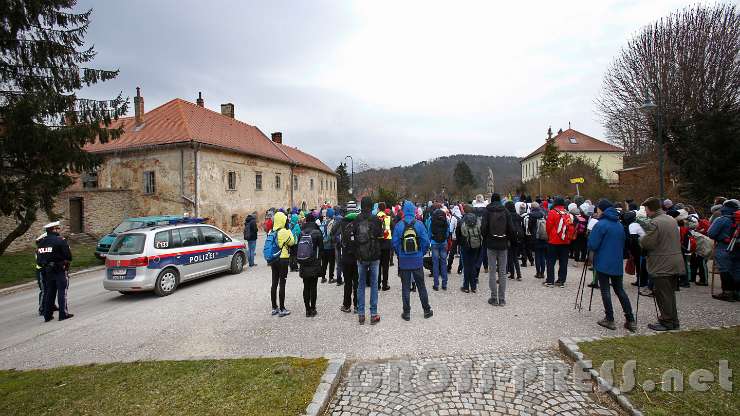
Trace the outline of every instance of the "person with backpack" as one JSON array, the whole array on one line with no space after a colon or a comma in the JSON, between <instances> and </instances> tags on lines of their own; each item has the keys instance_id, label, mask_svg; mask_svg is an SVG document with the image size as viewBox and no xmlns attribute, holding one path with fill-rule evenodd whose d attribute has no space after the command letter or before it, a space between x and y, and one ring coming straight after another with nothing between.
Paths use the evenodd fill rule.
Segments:
<instances>
[{"instance_id":1,"label":"person with backpack","mask_svg":"<svg viewBox=\"0 0 740 416\"><path fill-rule=\"evenodd\" d=\"M291 214L289 223L288 227L291 231L293 235L294 241L297 242L300 235L301 229L301 225L302 221L298 214ZM289 248L289 268L290 272L299 272L298 264L296 256L296 250L298 246L294 245Z\"/></svg>"},{"instance_id":2,"label":"person with backpack","mask_svg":"<svg viewBox=\"0 0 740 416\"><path fill-rule=\"evenodd\" d=\"M574 205L573 209L568 211L573 215L576 232L575 240L570 244L573 248L573 259L577 262L585 262L588 256L587 243L587 230L588 218L580 208Z\"/></svg>"},{"instance_id":3,"label":"person with backpack","mask_svg":"<svg viewBox=\"0 0 740 416\"><path fill-rule=\"evenodd\" d=\"M312 213L309 213L306 217L306 221L302 226L298 241L296 245L296 255L297 261L300 267L299 274L303 281L304 286L303 291L303 297L306 313L306 317L314 317L317 315L316 304L318 279L322 272L323 258L327 253L323 248L324 239L322 233L317 226Z\"/></svg>"},{"instance_id":4,"label":"person with backpack","mask_svg":"<svg viewBox=\"0 0 740 416\"><path fill-rule=\"evenodd\" d=\"M434 281L433 290L439 291L440 276L442 283L442 290L447 290L447 283L448 279L447 270L447 242L449 235L449 224L445 211L442 209L440 204L435 204L433 212L427 221L426 228L431 239L432 267L432 272Z\"/></svg>"},{"instance_id":5,"label":"person with backpack","mask_svg":"<svg viewBox=\"0 0 740 416\"><path fill-rule=\"evenodd\" d=\"M483 244L481 229L481 220L475 215L473 206L467 203L464 207L462 219L458 224L456 232L456 238L461 251L461 262L463 265L463 283L460 290L466 293L476 293L477 289L477 283L474 270L476 261L479 257Z\"/></svg>"},{"instance_id":6,"label":"person with backpack","mask_svg":"<svg viewBox=\"0 0 740 416\"><path fill-rule=\"evenodd\" d=\"M675 218L679 227L679 231L682 253L684 261L684 272L680 275L679 282L679 286L683 288L690 288L689 277L691 274L691 267L690 265L691 257L696 248L696 238L692 235L686 222L688 218L688 212L684 209L679 209L675 212L679 213Z\"/></svg>"},{"instance_id":7,"label":"person with backpack","mask_svg":"<svg viewBox=\"0 0 740 416\"><path fill-rule=\"evenodd\" d=\"M516 279L521 281L522 279L519 263L520 254L524 243L524 230L521 216L517 215L515 203L511 201L507 201L504 206L509 214L512 224L512 236L507 254L507 263L508 279L514 279L515 277L514 273L516 272Z\"/></svg>"},{"instance_id":8,"label":"person with backpack","mask_svg":"<svg viewBox=\"0 0 740 416\"><path fill-rule=\"evenodd\" d=\"M335 248L335 264L336 286L343 286L342 248L341 245L341 235L339 232L341 223L344 217L344 213L341 207L337 206L335 208L334 223L332 227L329 231Z\"/></svg>"},{"instance_id":9,"label":"person with backpack","mask_svg":"<svg viewBox=\"0 0 740 416\"><path fill-rule=\"evenodd\" d=\"M381 278L378 283L379 289L386 291L390 289L388 282L389 269L391 261L392 251L392 246L391 217L386 212L386 206L385 202L379 202L377 216L381 223L383 228L383 238L380 243L380 274Z\"/></svg>"},{"instance_id":10,"label":"person with backpack","mask_svg":"<svg viewBox=\"0 0 740 416\"><path fill-rule=\"evenodd\" d=\"M252 267L256 266L255 259L257 239L258 237L257 213L256 211L248 215L245 219L243 236L245 241L247 242L248 255L247 256L248 262L248 266Z\"/></svg>"},{"instance_id":11,"label":"person with backpack","mask_svg":"<svg viewBox=\"0 0 740 416\"><path fill-rule=\"evenodd\" d=\"M403 310L402 319L410 321L410 290L413 281L415 283L423 310L425 319L432 317L433 312L429 303L427 290L425 286L423 266L423 256L430 246L430 240L425 226L415 219L415 208L413 202L405 201L403 205L404 219L397 224L393 231L392 247L398 257L398 265L401 276Z\"/></svg>"},{"instance_id":12,"label":"person with backpack","mask_svg":"<svg viewBox=\"0 0 740 416\"><path fill-rule=\"evenodd\" d=\"M722 214L713 221L706 235L715 241L714 259L720 274L722 293L712 296L716 299L729 302L740 301L740 240L740 211L738 201L734 199L730 199L723 202L720 212Z\"/></svg>"},{"instance_id":13,"label":"person with backpack","mask_svg":"<svg viewBox=\"0 0 740 416\"><path fill-rule=\"evenodd\" d=\"M520 202L515 205L517 214L521 223L524 234L520 252L521 262L522 263L521 267L527 267L527 261L529 261L530 265L534 266L535 263L534 258L534 236L528 226L529 224L529 214L531 203L531 201L528 197L524 200L530 200L530 202Z\"/></svg>"},{"instance_id":14,"label":"person with backpack","mask_svg":"<svg viewBox=\"0 0 740 416\"><path fill-rule=\"evenodd\" d=\"M380 258L380 244L383 237L383 227L378 217L372 214L373 202L369 196L364 196L361 201L361 212L352 224L355 242L355 253L357 258L358 276L359 282L357 291L358 305L358 318L360 326L365 324L365 290L364 283L369 280L370 290L370 324L374 325L380 322L377 305L378 299L378 278Z\"/></svg>"},{"instance_id":15,"label":"person with backpack","mask_svg":"<svg viewBox=\"0 0 740 416\"><path fill-rule=\"evenodd\" d=\"M455 255L459 250L459 246L456 231L461 220L462 214L459 206L453 206L451 211L449 231L451 239L451 245L448 253L447 268L447 274L449 275L452 271ZM460 259L458 266L458 274L461 274L462 268L462 262Z\"/></svg>"},{"instance_id":16,"label":"person with backpack","mask_svg":"<svg viewBox=\"0 0 740 416\"><path fill-rule=\"evenodd\" d=\"M328 267L329 278L328 283L335 283L334 277L335 267L335 250L334 241L331 236L331 230L335 224L334 221L335 212L333 208L328 208L326 211L326 215L320 225L320 231L322 238L321 250L323 251L321 263L321 267L322 271L321 276L321 282L326 283L327 281L326 276ZM310 221L307 217L306 222Z\"/></svg>"},{"instance_id":17,"label":"person with backpack","mask_svg":"<svg viewBox=\"0 0 740 416\"><path fill-rule=\"evenodd\" d=\"M506 306L505 294L507 282L506 272L508 264L507 258L510 245L516 244L513 223L509 211L501 204L501 197L497 192L491 195L491 202L486 208L486 215L482 218L481 231L489 262L489 286L491 293L488 303L494 306ZM519 261L514 259L517 266Z\"/></svg>"},{"instance_id":18,"label":"person with backpack","mask_svg":"<svg viewBox=\"0 0 740 416\"><path fill-rule=\"evenodd\" d=\"M690 214L686 222L690 233L695 238L696 244L696 250L691 254L690 261L690 269L691 273L689 280L698 286L708 286L708 280L709 272L707 263L707 259L711 254L714 248L714 241L705 235L708 230L708 220L700 218L697 213Z\"/></svg>"},{"instance_id":19,"label":"person with backpack","mask_svg":"<svg viewBox=\"0 0 740 416\"><path fill-rule=\"evenodd\" d=\"M610 291L610 284L619 300L626 320L624 327L631 332L636 332L636 324L629 298L623 287L623 255L626 238L623 225L620 223L619 214L609 200L603 199L597 203L597 209L600 215L600 219L588 237L587 248L594 253L593 267L598 278L606 317L596 323L601 326L615 331L614 315Z\"/></svg>"},{"instance_id":20,"label":"person with backpack","mask_svg":"<svg viewBox=\"0 0 740 416\"><path fill-rule=\"evenodd\" d=\"M272 277L271 293L272 313L273 316L277 315L281 317L289 315L290 311L285 308L285 286L288 273L290 254L290 247L294 246L296 243L292 232L286 228L287 216L282 212L278 212L274 215L273 229L268 235L265 244L265 259L271 267ZM277 293L279 287L279 305L277 302Z\"/></svg>"},{"instance_id":21,"label":"person with backpack","mask_svg":"<svg viewBox=\"0 0 740 416\"><path fill-rule=\"evenodd\" d=\"M566 211L565 206L565 200L561 197L555 197L553 204L553 208L548 213L546 223L546 228L548 236L547 259L547 277L544 285L548 287L564 287L567 276L568 257L570 244L575 234L575 228L571 214ZM555 282L555 262L559 263L558 272L558 278Z\"/></svg>"},{"instance_id":22,"label":"person with backpack","mask_svg":"<svg viewBox=\"0 0 740 416\"><path fill-rule=\"evenodd\" d=\"M546 225L545 214L538 202L532 202L530 206L530 211L528 217L528 223L527 227L530 233L533 237L534 256L535 258L535 270L536 268L535 278L544 279L546 266L546 253L548 237L546 230Z\"/></svg>"},{"instance_id":23,"label":"person with backpack","mask_svg":"<svg viewBox=\"0 0 740 416\"><path fill-rule=\"evenodd\" d=\"M353 222L359 214L356 211L346 212L340 223L334 227L333 231L338 237L338 243L341 247L342 254L340 259L343 272L344 286L343 303L340 309L343 312L348 313L353 311L350 307L354 306L354 312L357 313L357 295L360 289L358 287L358 268L357 259L355 253L355 240Z\"/></svg>"}]
</instances>

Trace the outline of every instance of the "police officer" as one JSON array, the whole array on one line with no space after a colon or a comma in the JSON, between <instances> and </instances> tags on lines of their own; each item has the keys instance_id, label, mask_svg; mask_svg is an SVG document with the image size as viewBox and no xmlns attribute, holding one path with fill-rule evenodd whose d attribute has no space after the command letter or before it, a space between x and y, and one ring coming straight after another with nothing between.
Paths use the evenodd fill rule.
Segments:
<instances>
[{"instance_id":1,"label":"police officer","mask_svg":"<svg viewBox=\"0 0 740 416\"><path fill-rule=\"evenodd\" d=\"M66 298L68 283L67 271L72 258L68 243L59 234L61 227L60 221L45 224L46 236L40 239L37 244L37 264L41 269L45 286L44 294L43 311L45 323L53 319L54 299L58 298L59 318L60 322L74 316L68 312Z\"/></svg>"},{"instance_id":2,"label":"police officer","mask_svg":"<svg viewBox=\"0 0 740 416\"><path fill-rule=\"evenodd\" d=\"M43 269L37 262L36 266L36 271L37 283L39 287L38 310L39 316L45 316L44 311L44 294L46 290L46 284L43 277ZM37 248L40 241L47 236L46 231L36 239ZM57 311L58 309L54 304L52 311Z\"/></svg>"}]
</instances>

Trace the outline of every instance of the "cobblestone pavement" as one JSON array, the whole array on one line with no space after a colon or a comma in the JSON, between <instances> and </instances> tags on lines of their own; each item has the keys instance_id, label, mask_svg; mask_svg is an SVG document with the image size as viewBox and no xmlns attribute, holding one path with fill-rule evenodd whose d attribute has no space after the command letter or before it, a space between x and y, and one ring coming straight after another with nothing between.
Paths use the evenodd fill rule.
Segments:
<instances>
[{"instance_id":1,"label":"cobblestone pavement","mask_svg":"<svg viewBox=\"0 0 740 416\"><path fill-rule=\"evenodd\" d=\"M591 392L593 384L576 382L573 369L551 350L517 353L460 355L402 361L379 362L359 362L354 364L341 384L327 410L326 415L354 416L359 415L555 415L616 415L621 414L607 406L615 406L606 396L598 396ZM602 397L607 403L598 403Z\"/></svg>"}]
</instances>

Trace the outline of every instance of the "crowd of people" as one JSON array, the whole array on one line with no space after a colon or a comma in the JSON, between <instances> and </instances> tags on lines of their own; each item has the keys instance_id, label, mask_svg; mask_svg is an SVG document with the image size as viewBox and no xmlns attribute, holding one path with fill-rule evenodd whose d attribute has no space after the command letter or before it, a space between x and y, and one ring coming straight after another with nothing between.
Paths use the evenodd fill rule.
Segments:
<instances>
[{"instance_id":1,"label":"crowd of people","mask_svg":"<svg viewBox=\"0 0 740 416\"><path fill-rule=\"evenodd\" d=\"M369 197L362 198L359 209L354 201L342 206L324 206L314 210L268 210L263 226L269 237L263 250L272 270L271 302L273 315L284 316L291 314L285 305L285 286L288 273L297 271L304 282L303 298L307 317L316 316L317 282L345 285L341 311L357 314L359 323L365 324L366 290L369 294L370 325L379 323L378 292L390 290L389 274L395 260L401 286L404 320L411 319L410 292L418 292L425 319L433 316L425 281L425 268L429 270L433 291L448 290L455 257L459 258L457 273L462 275L461 293L478 292L481 269L488 278L489 304L500 307L507 305L507 281L522 280L522 268L535 267L534 276L547 288L565 287L568 276L568 262L580 262L592 288L600 291L606 316L597 324L610 329L616 328L610 290L617 296L625 318L624 328L636 331L635 316L623 282L625 274L634 276L639 295L654 298L659 312L658 321L647 326L658 332L680 328L675 292L692 285L706 286L711 274L708 263L711 258L721 281L721 293L712 296L717 300L732 302L740 300L740 248L736 246L740 216L738 200L719 197L705 215L689 205L651 197L639 204L631 200L615 202L604 199L593 202L583 197L536 197L517 195L504 198L494 192L488 202L479 194L471 204L435 200L420 205L407 200L390 207ZM248 242L250 266L254 266L257 234L256 214L245 221L245 238Z\"/></svg>"}]
</instances>

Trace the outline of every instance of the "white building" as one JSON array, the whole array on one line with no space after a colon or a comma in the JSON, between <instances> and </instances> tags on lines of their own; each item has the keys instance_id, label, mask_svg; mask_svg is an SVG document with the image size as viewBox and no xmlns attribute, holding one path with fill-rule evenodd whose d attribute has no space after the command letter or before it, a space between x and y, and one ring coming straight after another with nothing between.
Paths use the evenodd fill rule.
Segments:
<instances>
[{"instance_id":1,"label":"white building","mask_svg":"<svg viewBox=\"0 0 740 416\"><path fill-rule=\"evenodd\" d=\"M618 147L569 128L561 132L554 137L555 142L561 154L569 154L575 157L582 157L598 164L604 178L607 182L614 183L618 182L618 175L614 172L623 168L623 162L624 150ZM522 183L539 177L539 172L545 147L545 143L521 160L521 173Z\"/></svg>"}]
</instances>

